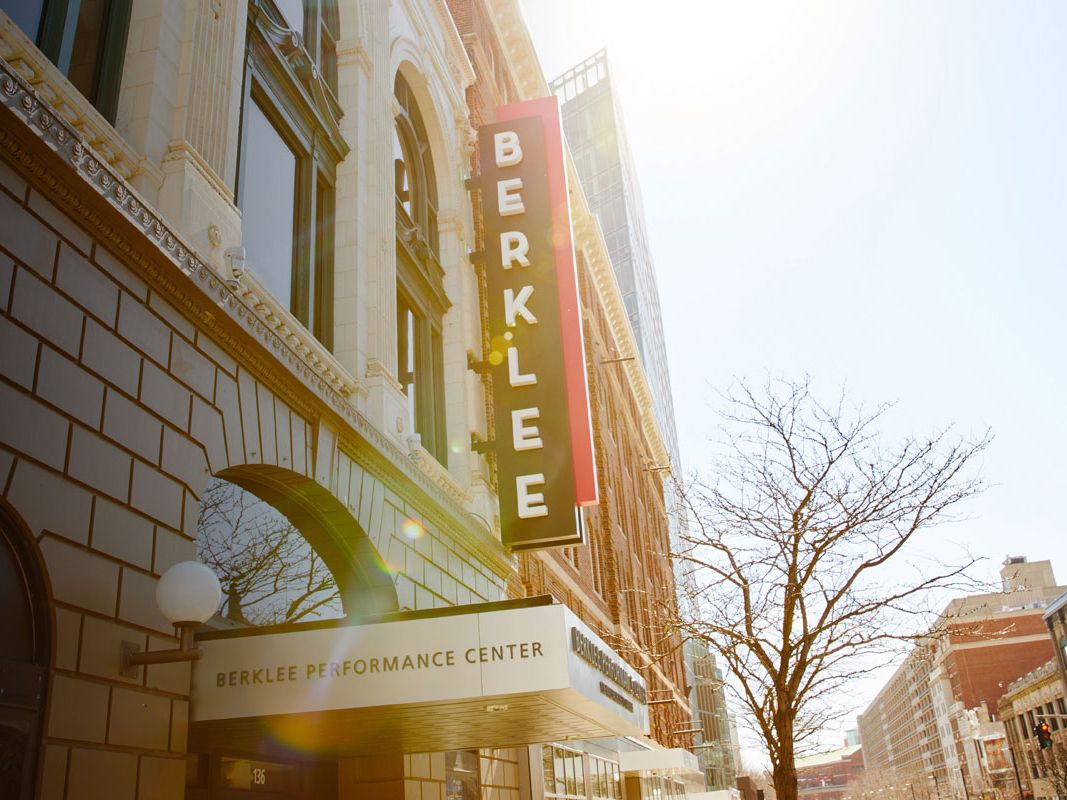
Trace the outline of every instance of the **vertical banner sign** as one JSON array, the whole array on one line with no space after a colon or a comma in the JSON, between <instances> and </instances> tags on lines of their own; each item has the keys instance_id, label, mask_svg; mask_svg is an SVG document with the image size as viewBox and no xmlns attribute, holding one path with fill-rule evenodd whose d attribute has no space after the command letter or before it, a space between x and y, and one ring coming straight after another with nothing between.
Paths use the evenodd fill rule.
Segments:
<instances>
[{"instance_id":1,"label":"vertical banner sign","mask_svg":"<svg viewBox=\"0 0 1067 800\"><path fill-rule=\"evenodd\" d=\"M492 378L502 539L514 551L579 544L583 541L578 508L598 502L582 332L558 104L553 97L497 108L497 122L480 128L479 138L486 277L491 349L489 360Z\"/></svg>"}]
</instances>

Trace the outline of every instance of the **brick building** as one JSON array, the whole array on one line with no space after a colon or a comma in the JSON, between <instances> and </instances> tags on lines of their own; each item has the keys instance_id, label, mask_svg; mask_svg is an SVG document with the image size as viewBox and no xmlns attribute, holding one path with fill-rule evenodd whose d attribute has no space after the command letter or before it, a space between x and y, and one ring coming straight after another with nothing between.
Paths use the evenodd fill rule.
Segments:
<instances>
[{"instance_id":1,"label":"brick building","mask_svg":"<svg viewBox=\"0 0 1067 800\"><path fill-rule=\"evenodd\" d=\"M494 436L490 381L469 366L488 354L484 278L468 255L480 248L479 201L468 192L475 129L497 104L549 94L516 2L415 0L411 3L239 0L62 4L0 1L0 564L7 619L0 682L1 795L23 798L201 798L267 792L274 798L636 798L682 792L690 720L680 648L664 638L660 611L674 602L661 474L647 467L667 457L642 365L604 365L607 355L635 348L602 237L573 179L571 204L601 502L583 511L586 545L517 555L501 544L495 460L470 445ZM223 601L197 640L204 660L137 666L128 655L180 647L155 598L159 578L169 567L194 558L210 564L222 582ZM301 685L409 662L420 677L374 678L389 689L339 709ZM535 682L560 672L560 689L491 691L482 662L543 656L552 647L553 669L519 671ZM263 664L207 673L226 653L265 654ZM481 672L478 687L459 691L448 653ZM416 654L435 635L474 641ZM225 690L237 711L203 702L209 690ZM529 633L532 643L490 643L514 629ZM363 659L360 640L395 649ZM346 652L311 659L323 640ZM567 606L543 606L543 593Z\"/></svg>"},{"instance_id":2,"label":"brick building","mask_svg":"<svg viewBox=\"0 0 1067 800\"><path fill-rule=\"evenodd\" d=\"M862 777L864 765L861 745L855 744L827 752L797 759L796 764L799 796L811 800L838 800L851 793L849 787Z\"/></svg>"},{"instance_id":3,"label":"brick building","mask_svg":"<svg viewBox=\"0 0 1067 800\"><path fill-rule=\"evenodd\" d=\"M858 720L867 769L927 777L938 791L991 790L1004 787L1012 780L1005 748L1004 728L997 716L997 701L1009 681L1046 661L1053 653L1041 618L1046 604L1064 590L1056 585L1050 561L1029 562L1024 558L1008 558L1001 569L1003 591L960 598L949 603L932 630L929 639L913 650Z\"/></svg>"}]
</instances>

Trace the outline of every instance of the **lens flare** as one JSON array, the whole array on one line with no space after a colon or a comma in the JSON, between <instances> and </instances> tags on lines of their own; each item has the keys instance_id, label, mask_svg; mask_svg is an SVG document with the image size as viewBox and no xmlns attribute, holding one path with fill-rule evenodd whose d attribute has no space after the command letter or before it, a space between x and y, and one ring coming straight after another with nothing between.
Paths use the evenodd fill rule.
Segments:
<instances>
[{"instance_id":1,"label":"lens flare","mask_svg":"<svg viewBox=\"0 0 1067 800\"><path fill-rule=\"evenodd\" d=\"M415 540L420 538L426 534L425 527L419 521L409 517L405 519L401 526L401 530L404 535L411 540Z\"/></svg>"}]
</instances>

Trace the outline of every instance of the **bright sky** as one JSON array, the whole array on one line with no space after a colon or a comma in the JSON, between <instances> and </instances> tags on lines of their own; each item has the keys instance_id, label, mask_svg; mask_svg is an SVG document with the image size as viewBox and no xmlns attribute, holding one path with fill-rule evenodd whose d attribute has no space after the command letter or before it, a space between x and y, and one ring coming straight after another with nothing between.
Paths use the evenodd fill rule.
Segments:
<instances>
[{"instance_id":1,"label":"bright sky","mask_svg":"<svg viewBox=\"0 0 1067 800\"><path fill-rule=\"evenodd\" d=\"M962 436L979 436L989 427L995 435L982 471L993 487L968 507L973 519L936 531L927 542L933 552L953 541L988 559L978 576L993 577L1007 553L1050 559L1067 584L1067 526L1064 522L1067 367L1067 3L910 0L769 3L750 0L521 0L548 79L607 46L640 179L659 282L684 468L700 469L716 426L717 392L742 376L759 385L767 375L811 376L820 394L834 394L843 384L856 402L896 401L893 432L919 434L952 424ZM863 690L860 712L888 675Z\"/></svg>"}]
</instances>

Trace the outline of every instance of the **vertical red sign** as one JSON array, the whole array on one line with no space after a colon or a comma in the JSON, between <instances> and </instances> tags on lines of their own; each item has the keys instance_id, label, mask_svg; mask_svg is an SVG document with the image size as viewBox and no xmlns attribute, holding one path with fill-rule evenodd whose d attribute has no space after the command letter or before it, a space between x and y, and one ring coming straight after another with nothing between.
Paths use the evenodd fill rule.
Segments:
<instances>
[{"instance_id":1,"label":"vertical red sign","mask_svg":"<svg viewBox=\"0 0 1067 800\"><path fill-rule=\"evenodd\" d=\"M479 130L482 199L491 350L489 357L493 386L499 495L504 543L514 549L532 549L576 544L583 540L577 508L598 502L580 312L558 104L553 97L498 108L496 122Z\"/></svg>"}]
</instances>

